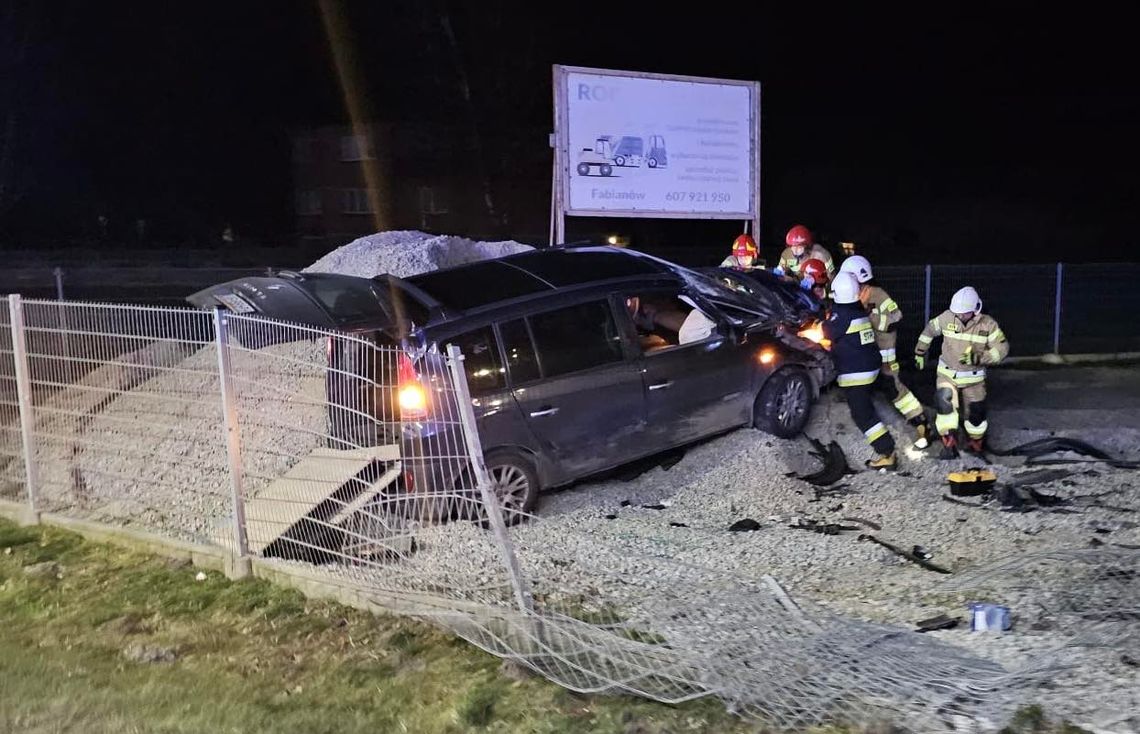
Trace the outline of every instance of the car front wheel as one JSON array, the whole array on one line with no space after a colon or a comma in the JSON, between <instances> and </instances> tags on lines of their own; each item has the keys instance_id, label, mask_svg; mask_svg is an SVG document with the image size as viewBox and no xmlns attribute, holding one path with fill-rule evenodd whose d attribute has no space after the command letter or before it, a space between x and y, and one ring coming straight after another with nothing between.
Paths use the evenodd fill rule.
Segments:
<instances>
[{"instance_id":1,"label":"car front wheel","mask_svg":"<svg viewBox=\"0 0 1140 734\"><path fill-rule=\"evenodd\" d=\"M810 377L801 369L785 369L769 377L756 399L753 417L753 426L781 438L791 438L796 436L802 431L808 420L813 399L813 393Z\"/></svg>"}]
</instances>

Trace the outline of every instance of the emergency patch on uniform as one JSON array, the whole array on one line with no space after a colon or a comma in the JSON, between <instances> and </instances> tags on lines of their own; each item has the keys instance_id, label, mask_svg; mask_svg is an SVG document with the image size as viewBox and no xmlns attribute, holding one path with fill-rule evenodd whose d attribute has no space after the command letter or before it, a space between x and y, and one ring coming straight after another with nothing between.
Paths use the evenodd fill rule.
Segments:
<instances>
[{"instance_id":1,"label":"emergency patch on uniform","mask_svg":"<svg viewBox=\"0 0 1140 734\"><path fill-rule=\"evenodd\" d=\"M947 332L957 332L961 330L960 324L954 323L950 323L943 327L943 330Z\"/></svg>"},{"instance_id":2,"label":"emergency patch on uniform","mask_svg":"<svg viewBox=\"0 0 1140 734\"><path fill-rule=\"evenodd\" d=\"M875 335L873 330L869 329L864 330L860 331L860 344L865 345L873 343L875 340Z\"/></svg>"}]
</instances>

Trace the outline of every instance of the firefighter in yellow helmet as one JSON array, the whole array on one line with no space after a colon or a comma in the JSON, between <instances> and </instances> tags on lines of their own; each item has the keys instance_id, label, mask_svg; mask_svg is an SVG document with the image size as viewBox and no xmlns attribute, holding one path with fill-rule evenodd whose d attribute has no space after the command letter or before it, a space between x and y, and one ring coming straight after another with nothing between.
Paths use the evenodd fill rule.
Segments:
<instances>
[{"instance_id":1,"label":"firefighter in yellow helmet","mask_svg":"<svg viewBox=\"0 0 1140 734\"><path fill-rule=\"evenodd\" d=\"M763 268L763 263L759 261L759 249L751 235L745 233L736 237L734 241L731 254L721 262L720 267L747 271L756 267Z\"/></svg>"},{"instance_id":2,"label":"firefighter in yellow helmet","mask_svg":"<svg viewBox=\"0 0 1140 734\"><path fill-rule=\"evenodd\" d=\"M860 284L859 299L871 320L882 362L879 381L885 388L888 397L895 408L916 430L915 448L927 449L931 435L930 426L922 405L917 398L900 379L900 369L896 354L896 327L903 317L901 309L885 290L875 283L871 264L864 256L854 255L845 259L840 267L840 272L850 272Z\"/></svg>"},{"instance_id":3,"label":"firefighter in yellow helmet","mask_svg":"<svg viewBox=\"0 0 1140 734\"><path fill-rule=\"evenodd\" d=\"M993 318L981 312L983 303L973 287L964 287L953 295L949 309L930 321L918 339L915 355L916 364L921 370L925 365L925 356L933 340L940 336L944 339L937 369L936 390L936 427L943 443L941 459L952 459L958 457L959 412L963 415L967 441L965 447L969 453L983 454L987 427L985 378L987 366L999 364L1009 354L1009 344L1001 328Z\"/></svg>"},{"instance_id":4,"label":"firefighter in yellow helmet","mask_svg":"<svg viewBox=\"0 0 1140 734\"><path fill-rule=\"evenodd\" d=\"M834 261L830 253L823 247L814 243L812 234L806 226L797 224L788 231L785 239L787 247L783 250L778 264L773 270L774 274L785 278L793 282L800 283L804 280L805 275L802 271L803 264L812 259L817 259L823 262L826 268L829 281L834 277L835 271Z\"/></svg>"}]
</instances>

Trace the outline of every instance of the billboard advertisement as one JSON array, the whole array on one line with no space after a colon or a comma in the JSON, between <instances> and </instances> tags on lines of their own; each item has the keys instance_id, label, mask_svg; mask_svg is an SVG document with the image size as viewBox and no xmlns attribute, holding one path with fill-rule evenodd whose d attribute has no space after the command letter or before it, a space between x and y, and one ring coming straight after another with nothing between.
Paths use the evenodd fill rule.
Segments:
<instances>
[{"instance_id":1,"label":"billboard advertisement","mask_svg":"<svg viewBox=\"0 0 1140 734\"><path fill-rule=\"evenodd\" d=\"M634 73L560 66L555 68L556 162L562 212L569 215L590 216L757 219L759 204L759 83Z\"/></svg>"}]
</instances>

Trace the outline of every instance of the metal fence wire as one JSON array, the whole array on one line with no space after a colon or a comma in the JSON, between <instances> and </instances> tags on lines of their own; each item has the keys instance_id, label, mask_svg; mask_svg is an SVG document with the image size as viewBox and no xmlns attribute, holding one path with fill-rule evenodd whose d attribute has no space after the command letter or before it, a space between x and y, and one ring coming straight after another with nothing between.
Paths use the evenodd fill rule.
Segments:
<instances>
[{"instance_id":1,"label":"metal fence wire","mask_svg":"<svg viewBox=\"0 0 1140 734\"><path fill-rule=\"evenodd\" d=\"M559 530L555 546L542 517L503 512L487 475L460 351L444 343L414 355L373 338L217 312L30 300L8 297L0 337L0 461L3 495L51 512L211 546L347 588L382 607L437 623L493 654L515 661L576 692L626 692L669 703L710 696L780 729L887 719L930 732L957 715L1002 720L1017 700L1017 687L1056 673L1065 663L1055 659L1012 672L964 649L901 628L850 619L790 598L775 579L712 571L645 548L637 539ZM901 280L895 298L915 298L916 283Z\"/></svg>"}]
</instances>

